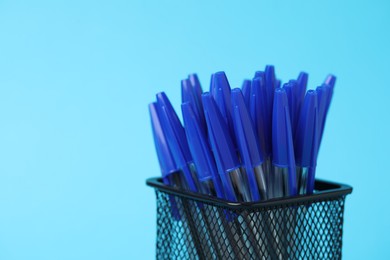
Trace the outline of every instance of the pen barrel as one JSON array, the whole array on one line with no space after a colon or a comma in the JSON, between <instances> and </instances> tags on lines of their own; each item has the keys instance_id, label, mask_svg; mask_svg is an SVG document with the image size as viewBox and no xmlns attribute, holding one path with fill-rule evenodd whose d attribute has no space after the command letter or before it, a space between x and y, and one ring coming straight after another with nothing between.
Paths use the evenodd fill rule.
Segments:
<instances>
[{"instance_id":1,"label":"pen barrel","mask_svg":"<svg viewBox=\"0 0 390 260\"><path fill-rule=\"evenodd\" d=\"M242 202L250 202L251 200L249 189L247 182L247 179L245 175L245 171L241 171L238 167L228 172L228 175L231 181L235 195L237 199L237 201Z\"/></svg>"},{"instance_id":2,"label":"pen barrel","mask_svg":"<svg viewBox=\"0 0 390 260\"><path fill-rule=\"evenodd\" d=\"M157 203L157 224L156 259L341 259L342 253L342 243L345 197L353 190L349 186L322 181L315 181L316 192L314 194L255 202L230 202L213 197L180 190L163 184L160 179L149 179L147 184L155 188ZM172 196L180 213L180 219L173 217L171 208Z\"/></svg>"},{"instance_id":3,"label":"pen barrel","mask_svg":"<svg viewBox=\"0 0 390 260\"><path fill-rule=\"evenodd\" d=\"M264 164L254 167L254 172L256 180L260 195L262 200L266 200L268 199L267 188L267 181L265 173L265 164Z\"/></svg>"},{"instance_id":4,"label":"pen barrel","mask_svg":"<svg viewBox=\"0 0 390 260\"><path fill-rule=\"evenodd\" d=\"M308 178L309 168L307 167L301 167L298 166L296 167L297 175L298 195L303 195L307 194L308 182L309 181Z\"/></svg>"}]
</instances>

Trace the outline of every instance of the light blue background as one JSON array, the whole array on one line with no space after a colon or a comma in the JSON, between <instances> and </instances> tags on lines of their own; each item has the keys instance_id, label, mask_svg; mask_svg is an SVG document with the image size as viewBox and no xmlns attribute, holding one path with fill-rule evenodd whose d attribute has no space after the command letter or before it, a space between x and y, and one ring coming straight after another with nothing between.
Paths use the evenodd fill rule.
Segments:
<instances>
[{"instance_id":1,"label":"light blue background","mask_svg":"<svg viewBox=\"0 0 390 260\"><path fill-rule=\"evenodd\" d=\"M197 72L206 90L211 72L225 70L234 88L267 64L274 64L279 78L286 80L297 76L302 69L310 73L310 88L319 85L328 73L334 73L338 78L318 164L318 177L346 183L354 187L354 193L347 198L343 251L345 259L383 259L390 257L389 240L389 192L390 172L386 166L389 161L389 110L390 6L387 1L267 1L193 1L186 3L182 1L106 1L33 1L4 1L0 2L0 260L37 259L153 259L155 238L155 200L153 190L145 185L145 178L160 175L151 134L147 105L154 100L155 93L164 90L179 109L180 95L179 81L191 72Z\"/></svg>"}]
</instances>

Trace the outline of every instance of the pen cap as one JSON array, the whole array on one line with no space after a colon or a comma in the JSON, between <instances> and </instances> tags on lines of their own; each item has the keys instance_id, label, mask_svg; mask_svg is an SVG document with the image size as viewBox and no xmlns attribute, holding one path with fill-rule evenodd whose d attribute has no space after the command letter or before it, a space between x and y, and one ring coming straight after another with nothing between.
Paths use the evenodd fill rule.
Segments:
<instances>
[{"instance_id":1,"label":"pen cap","mask_svg":"<svg viewBox=\"0 0 390 260\"><path fill-rule=\"evenodd\" d=\"M241 157L247 174L252 200L256 201L260 199L257 182L254 173L254 167L258 166L264 161L259 151L259 147L258 143L253 126L252 119L251 119L245 103L243 95L240 89L232 89L233 118L234 128L236 137L236 141L238 145Z\"/></svg>"},{"instance_id":2,"label":"pen cap","mask_svg":"<svg viewBox=\"0 0 390 260\"><path fill-rule=\"evenodd\" d=\"M199 112L197 106L197 100L196 95L189 79L184 79L182 80L181 81L181 91L182 103L186 103L187 101L192 106L196 115L197 120L199 120Z\"/></svg>"},{"instance_id":3,"label":"pen cap","mask_svg":"<svg viewBox=\"0 0 390 260\"><path fill-rule=\"evenodd\" d=\"M331 74L329 74L324 81L324 83L328 85L333 89L335 85L336 81L337 78L335 78L337 77Z\"/></svg>"},{"instance_id":4,"label":"pen cap","mask_svg":"<svg viewBox=\"0 0 390 260\"><path fill-rule=\"evenodd\" d=\"M163 178L172 173L177 171L177 168L169 148L167 140L158 114L157 107L157 103L151 103L149 106L149 110L151 119L154 141L157 154L159 163L162 173Z\"/></svg>"},{"instance_id":5,"label":"pen cap","mask_svg":"<svg viewBox=\"0 0 390 260\"><path fill-rule=\"evenodd\" d=\"M256 71L254 77L255 78L263 78L264 79L265 78L265 74L264 71Z\"/></svg>"},{"instance_id":6,"label":"pen cap","mask_svg":"<svg viewBox=\"0 0 390 260\"><path fill-rule=\"evenodd\" d=\"M192 107L193 111L200 126L202 131L206 134L207 134L205 123L205 121L203 111L203 107L201 110L197 96L193 87L189 79L182 79L181 84L182 103L188 102Z\"/></svg>"},{"instance_id":7,"label":"pen cap","mask_svg":"<svg viewBox=\"0 0 390 260\"><path fill-rule=\"evenodd\" d=\"M271 153L272 149L272 141L271 137L272 125L272 110L269 109L269 105L270 101L268 99L266 87L264 77L264 73L256 73L257 76L252 80L251 92L250 101L250 112L254 125L263 157L269 157Z\"/></svg>"},{"instance_id":8,"label":"pen cap","mask_svg":"<svg viewBox=\"0 0 390 260\"><path fill-rule=\"evenodd\" d=\"M265 86L266 106L266 110L265 114L269 116L269 120L272 121L273 98L277 83L278 85L282 84L276 80L275 71L273 66L271 65L267 65L264 72L262 71L256 71L255 73L255 77L253 78L263 78Z\"/></svg>"},{"instance_id":9,"label":"pen cap","mask_svg":"<svg viewBox=\"0 0 390 260\"><path fill-rule=\"evenodd\" d=\"M335 84L336 82L336 77L334 75L330 74L331 75L328 75L324 82L324 84L328 85L330 89L329 90L329 94L327 98L326 107L326 113L328 112L332 98Z\"/></svg>"},{"instance_id":10,"label":"pen cap","mask_svg":"<svg viewBox=\"0 0 390 260\"><path fill-rule=\"evenodd\" d=\"M208 143L196 119L196 117L191 105L189 103L185 103L181 105L183 117L185 128L190 150L197 170L196 172L199 180L203 182L212 179L213 181L216 193L219 198L224 198L222 187L216 168L214 158L212 154Z\"/></svg>"},{"instance_id":11,"label":"pen cap","mask_svg":"<svg viewBox=\"0 0 390 260\"><path fill-rule=\"evenodd\" d=\"M273 146L273 164L277 167L284 168L288 168L288 179L289 193L291 193L287 195L293 196L297 194L297 188L296 171L294 150L293 143L291 126L288 105L287 95L284 89L280 88L275 90L273 109L273 117L272 128L273 132L272 136Z\"/></svg>"},{"instance_id":12,"label":"pen cap","mask_svg":"<svg viewBox=\"0 0 390 260\"><path fill-rule=\"evenodd\" d=\"M274 90L276 85L276 81L275 70L273 65L267 65L265 69L265 78L267 86L269 84L270 89L272 88Z\"/></svg>"},{"instance_id":13,"label":"pen cap","mask_svg":"<svg viewBox=\"0 0 390 260\"><path fill-rule=\"evenodd\" d=\"M194 192L197 192L197 187L191 171L188 164L192 164L192 160L184 130L175 112L168 99L164 93L158 93L157 96L158 111L164 131L166 134L168 144L176 165L178 169L180 169L185 178L188 189Z\"/></svg>"},{"instance_id":14,"label":"pen cap","mask_svg":"<svg viewBox=\"0 0 390 260\"><path fill-rule=\"evenodd\" d=\"M190 74L188 77L189 80L192 87L192 90L194 94L198 111L201 126L205 129L205 133L207 133L206 128L204 115L203 110L203 106L201 96L203 92L200 82L198 78L197 74Z\"/></svg>"},{"instance_id":15,"label":"pen cap","mask_svg":"<svg viewBox=\"0 0 390 260\"><path fill-rule=\"evenodd\" d=\"M243 87L241 87L245 102L249 110L250 99L251 87L251 80L244 80L242 86Z\"/></svg>"},{"instance_id":16,"label":"pen cap","mask_svg":"<svg viewBox=\"0 0 390 260\"><path fill-rule=\"evenodd\" d=\"M275 88L276 89L281 87L281 82L282 84L281 80L276 79Z\"/></svg>"},{"instance_id":17,"label":"pen cap","mask_svg":"<svg viewBox=\"0 0 390 260\"><path fill-rule=\"evenodd\" d=\"M303 167L313 167L316 165L318 145L318 134L319 130L318 123L318 115L317 96L317 92L313 90L309 90L305 97L303 106L301 111L294 144L295 144L295 156L297 165Z\"/></svg>"},{"instance_id":18,"label":"pen cap","mask_svg":"<svg viewBox=\"0 0 390 260\"><path fill-rule=\"evenodd\" d=\"M299 117L299 113L305 97L307 82L307 76L305 81L305 76L301 76L303 77L303 79L299 79L302 81L296 80L291 80L289 81L292 86L294 90L294 94L296 99L296 105L297 121ZM303 74L298 75L300 76Z\"/></svg>"},{"instance_id":19,"label":"pen cap","mask_svg":"<svg viewBox=\"0 0 390 260\"><path fill-rule=\"evenodd\" d=\"M265 69L265 81L268 97L268 99L272 102L275 89L276 89L276 78L274 66L270 65L267 65ZM271 102L270 107L272 110L272 104Z\"/></svg>"},{"instance_id":20,"label":"pen cap","mask_svg":"<svg viewBox=\"0 0 390 260\"><path fill-rule=\"evenodd\" d=\"M210 87L210 92L216 103L225 122L230 132L233 136L233 128L231 116L232 115L231 108L231 90L230 85L226 76L225 72L221 71L213 74Z\"/></svg>"},{"instance_id":21,"label":"pen cap","mask_svg":"<svg viewBox=\"0 0 390 260\"><path fill-rule=\"evenodd\" d=\"M308 80L308 74L305 72L300 72L300 74L299 74L297 79L297 83L300 89L304 89L304 93L303 94L306 92Z\"/></svg>"},{"instance_id":22,"label":"pen cap","mask_svg":"<svg viewBox=\"0 0 390 260\"><path fill-rule=\"evenodd\" d=\"M324 128L323 127L324 120L326 115L327 106L327 102L329 97L330 92L330 88L329 85L325 84L322 84L322 85L316 88L318 103L319 124L320 129Z\"/></svg>"},{"instance_id":23,"label":"pen cap","mask_svg":"<svg viewBox=\"0 0 390 260\"><path fill-rule=\"evenodd\" d=\"M199 79L197 75L198 74L192 73L194 74L189 74L188 79L189 79L192 86L196 95L197 99L201 106L201 96L203 92ZM203 107L201 107L201 108L203 112Z\"/></svg>"},{"instance_id":24,"label":"pen cap","mask_svg":"<svg viewBox=\"0 0 390 260\"><path fill-rule=\"evenodd\" d=\"M177 139L186 162L191 162L192 160L187 142L187 141L184 129L173 107L168 98L164 92L161 92L156 95L157 99L157 103L160 110L161 112L161 108L164 107L166 118L167 116L167 123L172 126L173 131L175 139Z\"/></svg>"},{"instance_id":25,"label":"pen cap","mask_svg":"<svg viewBox=\"0 0 390 260\"><path fill-rule=\"evenodd\" d=\"M289 110L288 105L287 94L284 89L278 88L275 92L274 103L272 128L273 132L272 141L273 139L273 164L279 167L288 167L290 162L289 160L290 150L292 142L291 129Z\"/></svg>"},{"instance_id":26,"label":"pen cap","mask_svg":"<svg viewBox=\"0 0 390 260\"><path fill-rule=\"evenodd\" d=\"M295 102L294 91L291 83L290 82L283 84L283 88L285 91L287 96L289 112L290 116L292 130L294 129L293 124L294 126L294 121L295 109L296 105ZM293 135L294 137L294 134Z\"/></svg>"},{"instance_id":27,"label":"pen cap","mask_svg":"<svg viewBox=\"0 0 390 260\"><path fill-rule=\"evenodd\" d=\"M227 129L226 125L218 108L215 102L209 93L204 93L202 96L207 124L208 125L209 135L215 142L216 145L215 150L213 148L214 155L219 159L216 161L220 161L223 169L227 171L237 168L239 165L238 160L233 144L230 134Z\"/></svg>"},{"instance_id":28,"label":"pen cap","mask_svg":"<svg viewBox=\"0 0 390 260\"><path fill-rule=\"evenodd\" d=\"M235 131L238 144L240 142L240 151L247 151L249 156L250 165L253 167L258 165L262 163L263 159L259 151L259 146L257 138L254 130L253 123L246 106L243 95L240 89L237 88L232 91L232 100L234 112L233 115L234 129L239 131Z\"/></svg>"}]
</instances>

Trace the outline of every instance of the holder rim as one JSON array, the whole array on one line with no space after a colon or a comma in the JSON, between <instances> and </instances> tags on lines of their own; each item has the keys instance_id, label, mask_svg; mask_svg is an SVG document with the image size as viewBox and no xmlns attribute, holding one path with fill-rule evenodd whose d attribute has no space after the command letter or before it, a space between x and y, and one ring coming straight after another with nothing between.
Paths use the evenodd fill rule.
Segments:
<instances>
[{"instance_id":1,"label":"holder rim","mask_svg":"<svg viewBox=\"0 0 390 260\"><path fill-rule=\"evenodd\" d=\"M153 177L146 180L147 185L161 191L174 195L201 202L235 210L249 209L254 208L267 208L280 206L288 204L291 205L296 204L300 204L337 198L338 197L345 196L352 193L353 188L349 185L318 179L315 180L315 193L311 195L299 195L294 197L271 199L266 201L248 202L235 202L224 200L214 197L188 191L179 190L163 184L161 177Z\"/></svg>"}]
</instances>

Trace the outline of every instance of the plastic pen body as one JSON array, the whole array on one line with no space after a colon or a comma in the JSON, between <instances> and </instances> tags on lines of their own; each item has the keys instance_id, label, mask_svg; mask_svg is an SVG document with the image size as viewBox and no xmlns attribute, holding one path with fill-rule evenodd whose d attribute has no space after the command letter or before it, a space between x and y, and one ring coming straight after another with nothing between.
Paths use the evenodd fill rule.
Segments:
<instances>
[{"instance_id":1,"label":"plastic pen body","mask_svg":"<svg viewBox=\"0 0 390 260\"><path fill-rule=\"evenodd\" d=\"M290 184L289 183L289 169L287 168L275 166L273 168L273 173L271 176L271 182L273 186L272 192L273 190L272 198L279 198L287 196L291 196L293 194L293 190Z\"/></svg>"},{"instance_id":2,"label":"plastic pen body","mask_svg":"<svg viewBox=\"0 0 390 260\"><path fill-rule=\"evenodd\" d=\"M297 174L298 194L302 195L311 194L313 193L314 189L315 178L315 174L316 168L314 167L302 167L296 166Z\"/></svg>"},{"instance_id":3,"label":"plastic pen body","mask_svg":"<svg viewBox=\"0 0 390 260\"><path fill-rule=\"evenodd\" d=\"M235 197L236 197L236 201L241 202L250 202L251 200L250 194L244 172L239 169L241 168L238 168L227 171L226 174L227 178L229 178L230 182L231 182Z\"/></svg>"},{"instance_id":4,"label":"plastic pen body","mask_svg":"<svg viewBox=\"0 0 390 260\"><path fill-rule=\"evenodd\" d=\"M261 198L264 200L268 199L268 191L266 175L265 172L266 172L265 168L266 166L264 163L260 165L254 167L254 173Z\"/></svg>"}]
</instances>

